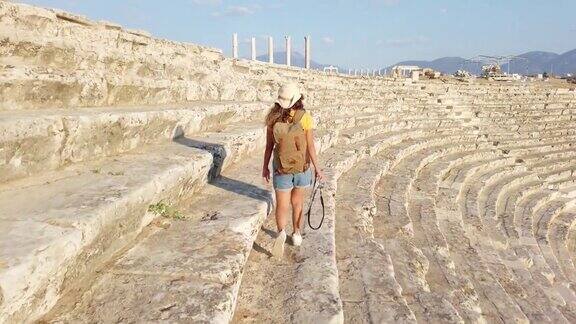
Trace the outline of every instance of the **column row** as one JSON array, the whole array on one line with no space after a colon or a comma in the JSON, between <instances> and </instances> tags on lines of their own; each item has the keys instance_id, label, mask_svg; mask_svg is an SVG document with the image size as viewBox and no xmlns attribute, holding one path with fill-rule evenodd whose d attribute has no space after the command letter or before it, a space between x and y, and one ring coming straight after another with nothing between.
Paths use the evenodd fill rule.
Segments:
<instances>
[{"instance_id":1,"label":"column row","mask_svg":"<svg viewBox=\"0 0 576 324\"><path fill-rule=\"evenodd\" d=\"M305 46L304 50L305 56L305 68L308 69L310 68L311 56L310 36L304 36ZM285 36L286 60L286 65L291 66L291 36ZM274 42L273 37L269 36L268 39L268 63L274 63ZM232 46L233 58L238 59L238 37L237 33L234 33L233 36ZM250 42L251 46L251 60L256 60L256 38L252 37Z\"/></svg>"}]
</instances>

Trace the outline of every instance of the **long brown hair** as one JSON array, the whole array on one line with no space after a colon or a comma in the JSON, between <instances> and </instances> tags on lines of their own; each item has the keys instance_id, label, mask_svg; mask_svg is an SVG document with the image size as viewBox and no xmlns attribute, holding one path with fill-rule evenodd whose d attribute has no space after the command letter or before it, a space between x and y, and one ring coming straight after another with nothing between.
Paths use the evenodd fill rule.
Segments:
<instances>
[{"instance_id":1,"label":"long brown hair","mask_svg":"<svg viewBox=\"0 0 576 324\"><path fill-rule=\"evenodd\" d=\"M304 96L302 95L300 99L294 103L294 105L289 109L285 109L281 107L278 103L275 103L268 113L265 119L265 124L269 127L273 127L275 123L281 121L285 122L290 116L291 110L300 110L305 108L303 102Z\"/></svg>"}]
</instances>

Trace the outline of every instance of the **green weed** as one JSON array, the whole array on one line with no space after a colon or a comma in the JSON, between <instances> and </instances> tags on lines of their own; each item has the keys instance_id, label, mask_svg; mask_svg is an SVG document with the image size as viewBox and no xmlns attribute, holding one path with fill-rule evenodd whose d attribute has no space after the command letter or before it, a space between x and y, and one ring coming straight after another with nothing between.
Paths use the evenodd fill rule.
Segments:
<instances>
[{"instance_id":1,"label":"green weed","mask_svg":"<svg viewBox=\"0 0 576 324\"><path fill-rule=\"evenodd\" d=\"M179 220L184 219L184 215L178 210L162 201L159 202L155 204L151 204L148 209L149 212L155 213L155 214L166 218L179 219Z\"/></svg>"}]
</instances>

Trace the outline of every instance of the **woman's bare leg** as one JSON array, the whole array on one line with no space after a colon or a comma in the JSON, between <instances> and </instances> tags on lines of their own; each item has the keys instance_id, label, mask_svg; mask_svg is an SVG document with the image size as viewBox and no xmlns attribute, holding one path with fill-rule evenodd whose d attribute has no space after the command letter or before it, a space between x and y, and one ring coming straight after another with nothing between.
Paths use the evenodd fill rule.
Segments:
<instances>
[{"instance_id":1,"label":"woman's bare leg","mask_svg":"<svg viewBox=\"0 0 576 324\"><path fill-rule=\"evenodd\" d=\"M275 215L277 228L278 232L284 230L287 224L287 220L286 218L288 211L290 203L291 191L281 191L275 190L276 200L276 208Z\"/></svg>"},{"instance_id":2,"label":"woman's bare leg","mask_svg":"<svg viewBox=\"0 0 576 324\"><path fill-rule=\"evenodd\" d=\"M304 195L307 189L305 188L293 188L291 195L292 214L293 228L293 232L299 232L301 228L302 216L303 207L304 199Z\"/></svg>"},{"instance_id":3,"label":"woman's bare leg","mask_svg":"<svg viewBox=\"0 0 576 324\"><path fill-rule=\"evenodd\" d=\"M280 191L276 190L276 210L275 214L278 233L273 246L272 251L273 256L278 258L282 258L284 251L284 246L286 238L286 234L285 229L287 222L286 216L287 216L290 201L291 191Z\"/></svg>"}]
</instances>

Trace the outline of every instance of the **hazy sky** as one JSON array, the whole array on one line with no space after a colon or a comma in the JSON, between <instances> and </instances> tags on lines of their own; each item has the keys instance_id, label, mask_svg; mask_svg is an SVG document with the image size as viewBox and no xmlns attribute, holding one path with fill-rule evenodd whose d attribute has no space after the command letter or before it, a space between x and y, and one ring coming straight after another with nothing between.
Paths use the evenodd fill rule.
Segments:
<instances>
[{"instance_id":1,"label":"hazy sky","mask_svg":"<svg viewBox=\"0 0 576 324\"><path fill-rule=\"evenodd\" d=\"M284 35L292 35L294 50L303 52L303 37L308 34L312 37L312 57L315 61L355 68L379 68L407 59L432 59L444 56L472 57L478 54L495 55L517 54L534 50L542 50L560 53L576 48L576 0L340 0L164 0L27 0L22 2L79 13L93 19L117 22L128 28L143 29L158 37L201 44L221 48L227 56L231 53L231 36L233 32L239 33L241 55L248 55L249 47L247 40L253 36L257 36L257 50L261 55L266 51L265 37L269 35L275 38L276 50L284 50Z\"/></svg>"}]
</instances>

